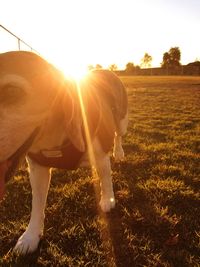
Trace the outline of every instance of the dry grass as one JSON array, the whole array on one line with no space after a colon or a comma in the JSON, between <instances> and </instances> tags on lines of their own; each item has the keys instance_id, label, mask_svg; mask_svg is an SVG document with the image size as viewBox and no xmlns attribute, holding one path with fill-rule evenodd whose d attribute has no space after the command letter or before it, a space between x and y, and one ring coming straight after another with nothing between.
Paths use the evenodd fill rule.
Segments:
<instances>
[{"instance_id":1,"label":"dry grass","mask_svg":"<svg viewBox=\"0 0 200 267\"><path fill-rule=\"evenodd\" d=\"M119 164L112 162L113 170L113 179L117 202L116 209L106 216L100 212L95 194L94 187L97 181L92 180L90 171L83 169L71 172L54 171L46 212L44 237L37 252L25 257L16 257L11 250L20 235L24 230L29 219L31 199L30 189L26 170L21 170L15 178L8 186L7 198L1 203L0 214L0 266L118 266L129 267L141 266L155 267L188 266L195 267L200 266L200 222L199 218L200 210L200 90L200 77L121 77L127 87L129 96L130 118L129 130L124 140L124 147L126 154L126 160Z\"/></svg>"}]
</instances>

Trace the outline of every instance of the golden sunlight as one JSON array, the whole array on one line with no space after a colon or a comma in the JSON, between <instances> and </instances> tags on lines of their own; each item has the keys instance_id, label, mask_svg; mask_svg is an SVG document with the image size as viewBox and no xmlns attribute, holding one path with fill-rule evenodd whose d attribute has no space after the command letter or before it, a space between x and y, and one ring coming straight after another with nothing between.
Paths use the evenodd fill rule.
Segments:
<instances>
[{"instance_id":1,"label":"golden sunlight","mask_svg":"<svg viewBox=\"0 0 200 267\"><path fill-rule=\"evenodd\" d=\"M71 57L68 53L68 51L66 51L66 54L58 53L58 51L54 51L51 56L51 57L47 59L54 65L61 71L62 71L65 76L71 78L72 78L78 81L84 77L87 74L88 70L87 66L88 66L87 62L86 61L83 57L74 58L71 54Z\"/></svg>"},{"instance_id":2,"label":"golden sunlight","mask_svg":"<svg viewBox=\"0 0 200 267\"><path fill-rule=\"evenodd\" d=\"M66 77L69 77L75 79L77 81L79 81L87 75L88 70L85 68L78 67L78 66L76 67L72 66L74 67L64 66L59 66L60 70L63 72Z\"/></svg>"}]
</instances>

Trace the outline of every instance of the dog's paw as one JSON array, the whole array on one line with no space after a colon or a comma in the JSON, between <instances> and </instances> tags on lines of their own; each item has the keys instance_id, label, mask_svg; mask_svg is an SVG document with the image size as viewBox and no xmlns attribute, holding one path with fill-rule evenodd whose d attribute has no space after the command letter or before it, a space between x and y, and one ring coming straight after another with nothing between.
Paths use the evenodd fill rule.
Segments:
<instances>
[{"instance_id":1,"label":"dog's paw","mask_svg":"<svg viewBox=\"0 0 200 267\"><path fill-rule=\"evenodd\" d=\"M18 240L17 243L14 248L13 251L18 254L23 255L34 252L37 248L41 237L40 235L32 235L28 233L25 232Z\"/></svg>"},{"instance_id":2,"label":"dog's paw","mask_svg":"<svg viewBox=\"0 0 200 267\"><path fill-rule=\"evenodd\" d=\"M113 197L109 198L105 198L101 197L100 204L101 210L104 212L108 212L113 208L115 207L115 198Z\"/></svg>"}]
</instances>

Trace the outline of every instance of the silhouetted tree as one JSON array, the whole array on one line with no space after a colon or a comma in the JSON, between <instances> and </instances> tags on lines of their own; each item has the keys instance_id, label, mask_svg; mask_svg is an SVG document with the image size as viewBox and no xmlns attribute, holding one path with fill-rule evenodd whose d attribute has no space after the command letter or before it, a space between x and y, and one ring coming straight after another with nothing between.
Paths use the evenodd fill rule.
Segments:
<instances>
[{"instance_id":1,"label":"silhouetted tree","mask_svg":"<svg viewBox=\"0 0 200 267\"><path fill-rule=\"evenodd\" d=\"M179 47L171 47L169 51L164 53L163 56L163 60L161 64L162 67L165 68L173 68L177 66L180 66L181 52Z\"/></svg>"},{"instance_id":2,"label":"silhouetted tree","mask_svg":"<svg viewBox=\"0 0 200 267\"><path fill-rule=\"evenodd\" d=\"M128 73L132 73L136 70L135 69L134 63L130 62L126 64L126 69L124 70Z\"/></svg>"},{"instance_id":3,"label":"silhouetted tree","mask_svg":"<svg viewBox=\"0 0 200 267\"><path fill-rule=\"evenodd\" d=\"M147 68L151 67L152 57L153 56L151 56L147 53L145 53L143 59L142 57L140 66L142 67L146 67Z\"/></svg>"},{"instance_id":4,"label":"silhouetted tree","mask_svg":"<svg viewBox=\"0 0 200 267\"><path fill-rule=\"evenodd\" d=\"M102 69L102 66L100 64L96 64L95 69Z\"/></svg>"},{"instance_id":5,"label":"silhouetted tree","mask_svg":"<svg viewBox=\"0 0 200 267\"><path fill-rule=\"evenodd\" d=\"M116 64L112 64L109 66L109 70L114 71L116 71L118 68Z\"/></svg>"},{"instance_id":6,"label":"silhouetted tree","mask_svg":"<svg viewBox=\"0 0 200 267\"><path fill-rule=\"evenodd\" d=\"M91 64L87 66L87 69L90 71L96 68Z\"/></svg>"}]
</instances>

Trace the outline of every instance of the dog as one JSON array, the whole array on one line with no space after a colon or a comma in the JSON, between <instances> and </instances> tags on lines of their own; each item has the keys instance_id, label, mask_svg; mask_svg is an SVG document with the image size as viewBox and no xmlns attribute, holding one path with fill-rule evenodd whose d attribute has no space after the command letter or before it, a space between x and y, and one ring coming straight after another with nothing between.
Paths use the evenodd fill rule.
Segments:
<instances>
[{"instance_id":1,"label":"dog","mask_svg":"<svg viewBox=\"0 0 200 267\"><path fill-rule=\"evenodd\" d=\"M44 213L51 176L51 168L74 169L88 164L94 167L100 180L101 188L100 206L103 212L109 212L115 205L115 200L111 175L110 152L114 143L113 154L116 160L121 160L124 156L121 137L126 133L128 121L128 103L126 90L120 79L113 72L106 70L92 70L87 77L78 83L70 79L65 78L61 72L41 57L31 52L19 51L12 51L0 54L0 173L0 199L3 199L6 183L14 173L26 156L28 162L32 192L32 208L30 221L26 230L18 240L13 250L21 254L31 253L37 249L41 237L43 233Z\"/></svg>"}]
</instances>

